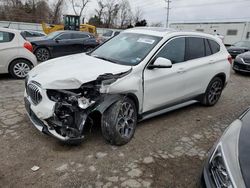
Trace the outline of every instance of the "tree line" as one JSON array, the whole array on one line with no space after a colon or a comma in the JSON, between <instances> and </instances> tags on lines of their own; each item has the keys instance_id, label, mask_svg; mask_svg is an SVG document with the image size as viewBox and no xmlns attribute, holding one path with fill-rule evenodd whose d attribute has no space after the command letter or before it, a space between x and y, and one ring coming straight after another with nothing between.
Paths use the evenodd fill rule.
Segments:
<instances>
[{"instance_id":1,"label":"tree line","mask_svg":"<svg viewBox=\"0 0 250 188\"><path fill-rule=\"evenodd\" d=\"M52 2L48 0L0 0L0 20L4 21L16 21L25 22L40 23L43 21L50 24L58 24L62 23L62 15L66 13L62 12L67 4L67 9L72 8L72 12L76 15L80 16L83 23L88 23L94 25L98 27L115 28L129 28L135 26L147 26L147 21L143 17L143 12L140 8L132 9L128 0L63 0L53 0ZM96 1L98 6L95 10L91 10L92 12L92 16L88 16L89 20L86 20L87 15L83 15L89 7L89 2Z\"/></svg>"}]
</instances>

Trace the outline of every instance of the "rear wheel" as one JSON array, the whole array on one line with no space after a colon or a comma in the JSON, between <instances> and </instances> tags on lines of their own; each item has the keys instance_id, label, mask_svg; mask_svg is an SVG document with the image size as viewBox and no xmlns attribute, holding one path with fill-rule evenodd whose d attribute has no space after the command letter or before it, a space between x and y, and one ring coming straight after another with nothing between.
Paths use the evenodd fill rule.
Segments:
<instances>
[{"instance_id":1,"label":"rear wheel","mask_svg":"<svg viewBox=\"0 0 250 188\"><path fill-rule=\"evenodd\" d=\"M50 53L48 49L46 48L38 48L35 52L35 54L37 58L38 61L42 62L46 61L50 59Z\"/></svg>"},{"instance_id":2,"label":"rear wheel","mask_svg":"<svg viewBox=\"0 0 250 188\"><path fill-rule=\"evenodd\" d=\"M15 60L10 64L9 71L12 76L13 77L19 79L24 79L27 75L29 71L33 68L32 64L27 60L23 59L19 59Z\"/></svg>"},{"instance_id":3,"label":"rear wheel","mask_svg":"<svg viewBox=\"0 0 250 188\"><path fill-rule=\"evenodd\" d=\"M119 145L117 146L123 145L129 142L132 138L134 134L136 128L137 120L137 114L136 107L133 101L128 98L124 98L110 106L104 113L102 117L102 132L105 139L110 143L114 145Z\"/></svg>"},{"instance_id":4,"label":"rear wheel","mask_svg":"<svg viewBox=\"0 0 250 188\"><path fill-rule=\"evenodd\" d=\"M214 77L216 78L213 78L211 82L209 84L201 102L203 105L210 106L214 106L218 101L221 95L223 88L223 84L224 86L222 79L218 77Z\"/></svg>"}]
</instances>

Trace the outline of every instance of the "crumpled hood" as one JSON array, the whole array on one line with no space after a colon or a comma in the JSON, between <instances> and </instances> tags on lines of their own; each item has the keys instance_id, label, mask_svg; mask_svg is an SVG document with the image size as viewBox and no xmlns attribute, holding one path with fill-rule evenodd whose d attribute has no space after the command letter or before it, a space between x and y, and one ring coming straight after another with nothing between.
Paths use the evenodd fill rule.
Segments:
<instances>
[{"instance_id":1,"label":"crumpled hood","mask_svg":"<svg viewBox=\"0 0 250 188\"><path fill-rule=\"evenodd\" d=\"M46 62L40 64L33 69L29 74L29 79L37 82L41 84L42 88L47 89L74 89L78 88L83 84L92 81L96 80L98 76L106 73L117 74L130 70L132 67L128 66L116 64L103 60L81 53L81 54L67 56L50 60Z\"/></svg>"}]
</instances>

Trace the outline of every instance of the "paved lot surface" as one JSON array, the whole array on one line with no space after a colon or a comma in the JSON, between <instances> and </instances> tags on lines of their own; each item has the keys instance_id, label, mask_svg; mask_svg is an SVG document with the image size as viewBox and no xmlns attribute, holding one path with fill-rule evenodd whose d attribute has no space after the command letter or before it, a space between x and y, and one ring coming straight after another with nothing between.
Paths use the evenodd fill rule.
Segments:
<instances>
[{"instance_id":1,"label":"paved lot surface","mask_svg":"<svg viewBox=\"0 0 250 188\"><path fill-rule=\"evenodd\" d=\"M0 82L0 187L83 187L81 188L101 187L198 187L199 176L201 172L203 162L209 149L227 126L247 107L250 106L250 76L238 75L232 74L230 82L225 90L221 99L215 107L207 108L197 104L145 121L139 124L134 138L130 143L122 147L115 147L105 143L101 135L100 127L87 136L87 140L79 146L72 146L64 145L52 138L38 132L32 125L26 117L23 105L23 95L24 81L10 79L8 76L1 76ZM37 171L33 172L31 169L35 165L41 168Z\"/></svg>"}]
</instances>

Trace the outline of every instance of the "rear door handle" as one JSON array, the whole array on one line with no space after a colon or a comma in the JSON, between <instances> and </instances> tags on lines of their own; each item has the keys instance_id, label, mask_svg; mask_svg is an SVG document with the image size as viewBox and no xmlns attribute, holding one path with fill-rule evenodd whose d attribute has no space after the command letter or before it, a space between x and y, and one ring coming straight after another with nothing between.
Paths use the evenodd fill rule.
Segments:
<instances>
[{"instance_id":1,"label":"rear door handle","mask_svg":"<svg viewBox=\"0 0 250 188\"><path fill-rule=\"evenodd\" d=\"M209 60L209 64L214 64L215 62L215 60Z\"/></svg>"}]
</instances>

